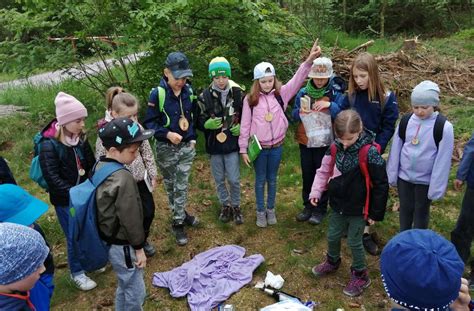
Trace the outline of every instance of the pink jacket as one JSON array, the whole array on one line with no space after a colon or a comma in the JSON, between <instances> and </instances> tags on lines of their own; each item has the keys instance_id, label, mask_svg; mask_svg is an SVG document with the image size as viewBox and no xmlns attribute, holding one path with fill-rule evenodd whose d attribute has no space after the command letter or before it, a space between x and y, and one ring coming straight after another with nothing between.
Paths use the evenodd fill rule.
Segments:
<instances>
[{"instance_id":1,"label":"pink jacket","mask_svg":"<svg viewBox=\"0 0 474 311\"><path fill-rule=\"evenodd\" d=\"M255 133L261 145L273 145L279 143L284 139L288 126L288 121L277 100L274 94L274 89L268 94L260 93L258 106L253 107L253 113L249 106L247 97L244 99L239 140L240 153L247 153L249 137ZM296 95L308 74L311 68L311 64L304 62L300 66L291 80L281 87L280 94L284 103L285 111L291 98ZM269 111L273 114L273 119L269 122L265 120L265 116Z\"/></svg>"},{"instance_id":2,"label":"pink jacket","mask_svg":"<svg viewBox=\"0 0 474 311\"><path fill-rule=\"evenodd\" d=\"M323 157L321 165L319 169L317 169L309 197L310 200L314 198L319 200L321 198L323 191L327 190L327 186L330 180L337 177L341 175L341 172L337 168L330 154Z\"/></svg>"}]
</instances>

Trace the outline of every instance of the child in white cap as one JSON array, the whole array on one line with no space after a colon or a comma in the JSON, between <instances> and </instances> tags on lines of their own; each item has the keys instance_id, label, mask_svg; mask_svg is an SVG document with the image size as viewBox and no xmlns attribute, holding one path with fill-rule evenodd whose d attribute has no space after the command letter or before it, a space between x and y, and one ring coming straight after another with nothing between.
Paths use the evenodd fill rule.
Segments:
<instances>
[{"instance_id":1,"label":"child in white cap","mask_svg":"<svg viewBox=\"0 0 474 311\"><path fill-rule=\"evenodd\" d=\"M56 118L41 132L44 138L40 146L39 158L42 173L47 184L51 203L54 205L57 217L66 238L67 246L68 263L72 280L80 290L89 290L94 288L98 285L85 274L84 270L76 258L72 250L71 238L69 234L69 189L87 179L95 162L95 158L84 131L87 111L84 105L74 97L63 92L59 92L55 98Z\"/></svg>"},{"instance_id":2,"label":"child in white cap","mask_svg":"<svg viewBox=\"0 0 474 311\"><path fill-rule=\"evenodd\" d=\"M316 41L312 47L309 56L300 66L291 80L283 86L277 79L273 65L267 62L258 63L254 69L254 81L249 94L244 99L239 141L240 153L245 164L249 167L251 162L248 154L249 138L256 136L262 148L260 154L254 159L255 179L255 190L257 210L257 219L256 223L258 227L264 227L276 224L275 202L278 170L282 154L282 147L288 126L288 121L284 113L291 98L295 96L311 69L312 63L321 54L321 50ZM264 194L265 185L267 185L267 199L265 203Z\"/></svg>"},{"instance_id":3,"label":"child in white cap","mask_svg":"<svg viewBox=\"0 0 474 311\"><path fill-rule=\"evenodd\" d=\"M431 81L423 81L414 88L411 95L411 102L413 113L403 116L397 128L393 140L388 161L387 172L390 185L397 187L400 203L400 231L408 230L413 228L424 229L428 228L431 200L437 200L443 197L447 186L451 164L451 160L454 144L453 125L436 111L440 101L439 96L440 90L437 84Z\"/></svg>"}]
</instances>

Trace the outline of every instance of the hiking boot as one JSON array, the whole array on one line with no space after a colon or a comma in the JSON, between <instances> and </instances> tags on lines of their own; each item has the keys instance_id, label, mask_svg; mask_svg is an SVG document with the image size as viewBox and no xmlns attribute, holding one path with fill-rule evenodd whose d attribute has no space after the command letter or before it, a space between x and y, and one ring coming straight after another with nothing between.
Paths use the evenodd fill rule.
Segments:
<instances>
[{"instance_id":1,"label":"hiking boot","mask_svg":"<svg viewBox=\"0 0 474 311\"><path fill-rule=\"evenodd\" d=\"M146 241L144 247L143 246L144 252L147 258L152 257L156 254L156 250L154 246L148 243L150 242Z\"/></svg>"},{"instance_id":2,"label":"hiking boot","mask_svg":"<svg viewBox=\"0 0 474 311\"><path fill-rule=\"evenodd\" d=\"M184 223L185 225L194 227L198 225L199 224L199 220L197 216L193 216L189 214L185 210L185 215Z\"/></svg>"},{"instance_id":3,"label":"hiking boot","mask_svg":"<svg viewBox=\"0 0 474 311\"><path fill-rule=\"evenodd\" d=\"M187 236L184 229L184 225L182 224L177 224L172 226L172 229L176 239L176 241L179 246L183 246L187 244L188 242Z\"/></svg>"},{"instance_id":4,"label":"hiking boot","mask_svg":"<svg viewBox=\"0 0 474 311\"><path fill-rule=\"evenodd\" d=\"M237 224L238 225L243 224L243 216L241 212L240 206L234 206L233 209L233 216L235 224Z\"/></svg>"},{"instance_id":5,"label":"hiking boot","mask_svg":"<svg viewBox=\"0 0 474 311\"><path fill-rule=\"evenodd\" d=\"M366 233L364 233L363 236L363 244L366 251L373 256L377 256L380 254L380 250L378 246L374 240L372 234Z\"/></svg>"},{"instance_id":6,"label":"hiking boot","mask_svg":"<svg viewBox=\"0 0 474 311\"><path fill-rule=\"evenodd\" d=\"M97 283L91 279L84 273L83 273L76 276L72 276L71 274L71 278L74 283L80 290L87 291L93 289L97 286Z\"/></svg>"},{"instance_id":7,"label":"hiking boot","mask_svg":"<svg viewBox=\"0 0 474 311\"><path fill-rule=\"evenodd\" d=\"M259 227L263 228L267 227L267 222L266 213L265 211L261 212L258 212L257 210L257 218L256 225Z\"/></svg>"},{"instance_id":8,"label":"hiking boot","mask_svg":"<svg viewBox=\"0 0 474 311\"><path fill-rule=\"evenodd\" d=\"M353 297L358 296L362 294L364 289L368 287L371 283L371 281L368 275L367 269L362 270L358 271L351 269L351 279L345 288L344 287L343 293L351 297Z\"/></svg>"},{"instance_id":9,"label":"hiking boot","mask_svg":"<svg viewBox=\"0 0 474 311\"><path fill-rule=\"evenodd\" d=\"M326 260L322 263L313 267L312 269L312 273L317 277L322 277L334 272L339 268L341 262L340 258L336 263L331 262L329 258L330 257L326 257Z\"/></svg>"},{"instance_id":10,"label":"hiking boot","mask_svg":"<svg viewBox=\"0 0 474 311\"><path fill-rule=\"evenodd\" d=\"M223 205L221 208L221 212L219 216L219 220L225 223L229 222L232 216L232 212L231 207L227 205Z\"/></svg>"},{"instance_id":11,"label":"hiking boot","mask_svg":"<svg viewBox=\"0 0 474 311\"><path fill-rule=\"evenodd\" d=\"M312 208L307 206L305 206L301 212L296 216L296 220L301 222L308 221L312 215Z\"/></svg>"},{"instance_id":12,"label":"hiking boot","mask_svg":"<svg viewBox=\"0 0 474 311\"><path fill-rule=\"evenodd\" d=\"M277 222L275 211L274 207L273 209L267 209L266 213L267 221L268 225L275 225Z\"/></svg>"},{"instance_id":13,"label":"hiking boot","mask_svg":"<svg viewBox=\"0 0 474 311\"><path fill-rule=\"evenodd\" d=\"M317 212L313 212L311 216L308 221L311 224L315 225L319 225L322 221L325 215Z\"/></svg>"}]
</instances>

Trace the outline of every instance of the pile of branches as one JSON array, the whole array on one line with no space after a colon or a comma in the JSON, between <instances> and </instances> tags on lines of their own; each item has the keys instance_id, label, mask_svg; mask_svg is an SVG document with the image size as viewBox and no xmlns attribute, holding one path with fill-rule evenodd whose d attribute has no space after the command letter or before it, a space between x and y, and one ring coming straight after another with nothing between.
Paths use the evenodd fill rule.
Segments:
<instances>
[{"instance_id":1,"label":"pile of branches","mask_svg":"<svg viewBox=\"0 0 474 311\"><path fill-rule=\"evenodd\" d=\"M409 98L411 91L415 85L424 80L431 80L437 83L440 87L442 96L458 96L470 101L474 101L474 85L472 82L474 78L474 60L463 62L458 61L454 58L443 57L434 53L430 53L426 48L422 47L416 39L411 40L407 40L401 49L396 52L384 55L376 56L380 71L383 79L391 90L395 91L398 97L403 98ZM366 50L374 41L371 40L361 45L350 51L337 48L333 48L332 59L336 72L348 81L351 65L353 60L359 52Z\"/></svg>"}]
</instances>

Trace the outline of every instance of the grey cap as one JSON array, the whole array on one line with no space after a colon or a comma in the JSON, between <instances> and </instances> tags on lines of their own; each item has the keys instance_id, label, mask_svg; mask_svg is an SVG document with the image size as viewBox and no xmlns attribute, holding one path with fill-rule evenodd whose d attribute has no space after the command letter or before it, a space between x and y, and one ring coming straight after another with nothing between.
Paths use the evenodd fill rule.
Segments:
<instances>
[{"instance_id":1,"label":"grey cap","mask_svg":"<svg viewBox=\"0 0 474 311\"><path fill-rule=\"evenodd\" d=\"M185 54L181 52L171 52L167 57L165 62L165 66L171 71L174 78L179 79L193 76L192 70L190 68L189 61Z\"/></svg>"},{"instance_id":2,"label":"grey cap","mask_svg":"<svg viewBox=\"0 0 474 311\"><path fill-rule=\"evenodd\" d=\"M439 106L439 96L440 90L437 84L429 80L425 80L418 84L413 90L411 94L411 106Z\"/></svg>"}]
</instances>

